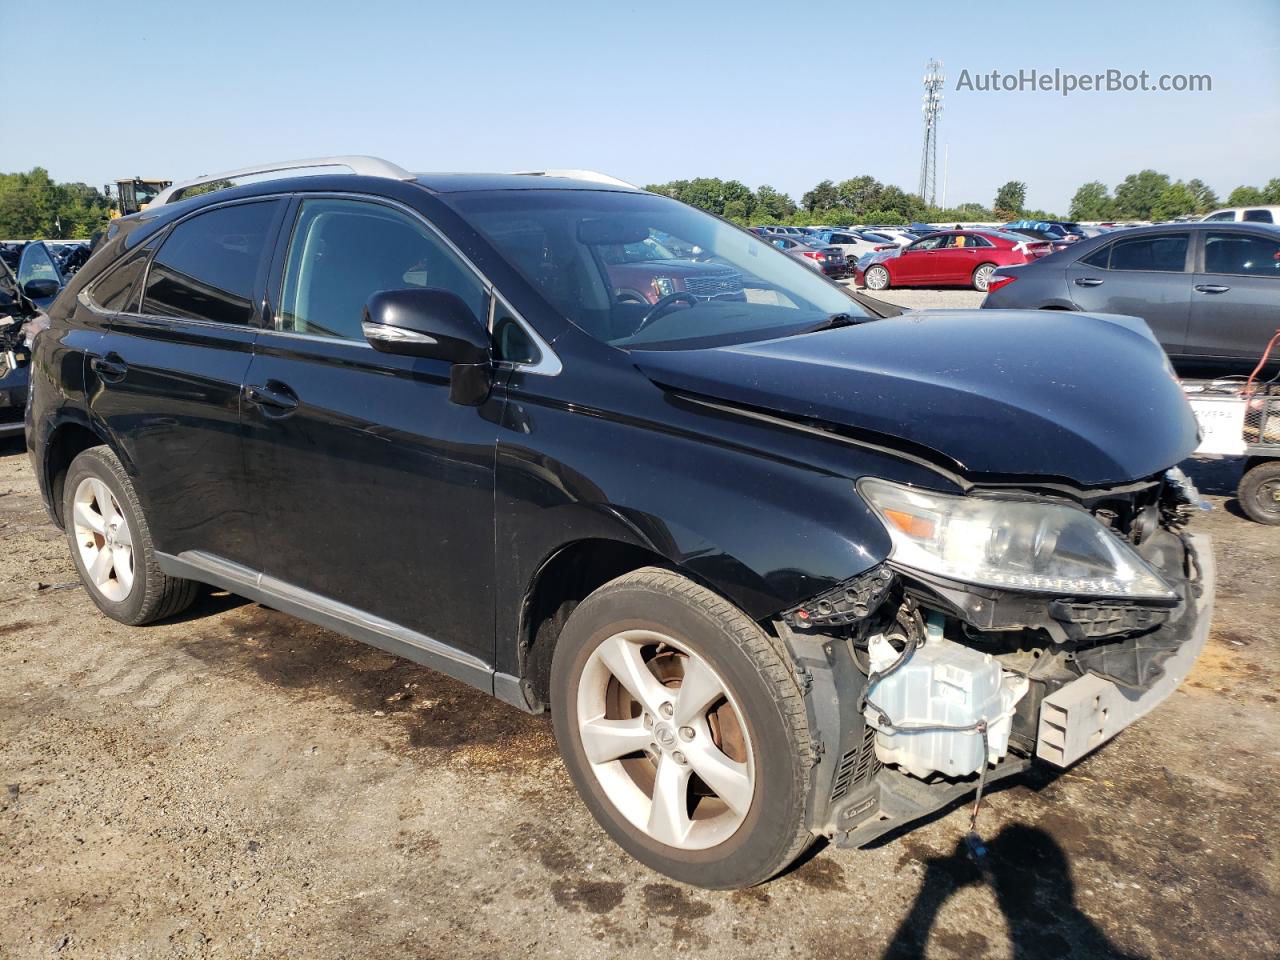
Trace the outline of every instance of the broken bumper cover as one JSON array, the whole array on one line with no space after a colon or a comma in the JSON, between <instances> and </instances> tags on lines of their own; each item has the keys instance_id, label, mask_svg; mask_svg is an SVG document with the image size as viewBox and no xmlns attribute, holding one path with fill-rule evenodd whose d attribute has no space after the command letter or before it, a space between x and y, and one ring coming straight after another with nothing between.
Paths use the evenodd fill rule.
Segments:
<instances>
[{"instance_id":1,"label":"broken bumper cover","mask_svg":"<svg viewBox=\"0 0 1280 960\"><path fill-rule=\"evenodd\" d=\"M1134 690L1091 674L1073 680L1042 699L1038 721L1036 756L1052 764L1063 768L1099 746L1165 700L1186 678L1207 642L1215 593L1215 566L1209 537L1195 534L1185 540L1199 575L1175 623L1186 636L1172 656L1163 661L1160 676L1142 690ZM978 779L922 781L884 766L865 789L833 805L825 832L841 847L860 847L891 831L973 794ZM987 785L1025 771L1033 760L1011 752L987 770ZM1173 620L1162 630L1176 626Z\"/></svg>"},{"instance_id":2,"label":"broken bumper cover","mask_svg":"<svg viewBox=\"0 0 1280 960\"><path fill-rule=\"evenodd\" d=\"M1215 565L1209 538L1202 534L1188 537L1200 573L1198 593L1183 616L1192 618L1188 637L1164 663L1162 675L1144 690L1132 690L1092 674L1086 675L1063 686L1042 700L1038 731L1036 753L1039 758L1060 767L1068 766L1162 703L1186 678L1205 645L1210 627L1215 588Z\"/></svg>"}]
</instances>

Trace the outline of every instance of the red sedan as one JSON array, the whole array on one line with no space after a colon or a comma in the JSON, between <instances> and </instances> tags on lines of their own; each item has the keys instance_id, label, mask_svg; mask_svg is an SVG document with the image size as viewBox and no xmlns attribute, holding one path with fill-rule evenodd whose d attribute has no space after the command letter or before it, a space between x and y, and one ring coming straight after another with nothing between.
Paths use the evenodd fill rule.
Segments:
<instances>
[{"instance_id":1,"label":"red sedan","mask_svg":"<svg viewBox=\"0 0 1280 960\"><path fill-rule=\"evenodd\" d=\"M970 286L979 291L986 291L992 274L997 267L1023 264L1053 252L1051 243L1031 240L1023 236L996 230L962 230L933 233L921 238L898 252L885 251L886 257L861 265L855 274L856 282L870 290L882 290L892 286Z\"/></svg>"}]
</instances>

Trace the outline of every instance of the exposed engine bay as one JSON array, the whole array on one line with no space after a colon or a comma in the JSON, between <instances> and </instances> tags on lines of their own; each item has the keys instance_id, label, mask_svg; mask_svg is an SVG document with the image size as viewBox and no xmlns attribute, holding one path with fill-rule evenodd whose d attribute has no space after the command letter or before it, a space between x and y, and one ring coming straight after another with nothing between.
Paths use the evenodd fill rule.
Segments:
<instances>
[{"instance_id":1,"label":"exposed engine bay","mask_svg":"<svg viewBox=\"0 0 1280 960\"><path fill-rule=\"evenodd\" d=\"M1130 547L1160 582L1163 595L1145 585L1146 596L1097 598L1067 590L1002 588L966 583L901 563L898 549L883 563L788 612L775 624L811 684L831 683L843 703L854 689L853 706L828 707L816 696L813 720L824 735L818 765L830 779L826 808L811 811L816 828L845 845L861 845L887 831L976 790L975 817L985 783L1022 771L1035 758L1065 768L1159 703L1184 679L1204 643L1213 588L1212 552L1183 531L1201 498L1177 469L1126 489L1071 495L1065 489L998 491L994 495L1070 503L1078 515L1081 507L1104 525L1107 536ZM984 549L1006 534L990 529ZM830 742L828 730L838 730L838 746ZM919 525L918 515L901 522Z\"/></svg>"}]
</instances>

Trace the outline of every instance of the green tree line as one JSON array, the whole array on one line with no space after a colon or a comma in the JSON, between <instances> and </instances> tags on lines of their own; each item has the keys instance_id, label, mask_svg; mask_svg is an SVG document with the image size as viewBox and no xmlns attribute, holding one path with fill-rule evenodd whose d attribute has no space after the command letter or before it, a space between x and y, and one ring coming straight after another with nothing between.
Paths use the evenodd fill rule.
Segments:
<instances>
[{"instance_id":1,"label":"green tree line","mask_svg":"<svg viewBox=\"0 0 1280 960\"><path fill-rule=\"evenodd\" d=\"M741 224L774 224L797 225L857 223L899 225L919 221L935 223L1019 218L1055 219L1048 211L1026 209L1026 184L1017 180L1002 185L990 207L976 201L945 208L928 205L918 195L891 184L885 185L870 175L864 175L838 181L824 180L802 195L799 203L770 185L762 185L754 191L739 181L705 177L647 185L647 190L669 196Z\"/></svg>"},{"instance_id":2,"label":"green tree line","mask_svg":"<svg viewBox=\"0 0 1280 960\"><path fill-rule=\"evenodd\" d=\"M1192 214L1202 215L1222 206L1237 207L1258 204L1280 204L1280 177L1271 179L1264 187L1239 186L1230 193L1224 203L1202 180L1174 181L1167 175L1150 168L1126 177L1112 193L1104 183L1095 181L1082 185L1073 196L1070 211L1072 220L1144 220L1161 221Z\"/></svg>"},{"instance_id":3,"label":"green tree line","mask_svg":"<svg viewBox=\"0 0 1280 960\"><path fill-rule=\"evenodd\" d=\"M44 168L37 167L27 173L0 173L0 240L88 238L95 232L104 228L110 220L112 201L100 191L83 183L58 183L53 181Z\"/></svg>"}]
</instances>

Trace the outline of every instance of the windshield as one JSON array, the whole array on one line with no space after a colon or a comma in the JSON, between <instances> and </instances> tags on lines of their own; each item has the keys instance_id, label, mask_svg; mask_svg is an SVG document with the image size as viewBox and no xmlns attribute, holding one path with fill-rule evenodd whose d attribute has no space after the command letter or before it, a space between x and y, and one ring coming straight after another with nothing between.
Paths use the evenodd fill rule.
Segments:
<instances>
[{"instance_id":1,"label":"windshield","mask_svg":"<svg viewBox=\"0 0 1280 960\"><path fill-rule=\"evenodd\" d=\"M442 196L477 229L560 311L588 334L617 347L676 348L759 339L820 325L833 315L870 316L848 293L760 237L674 200L650 194L584 190L513 190L453 194Z\"/></svg>"}]
</instances>

